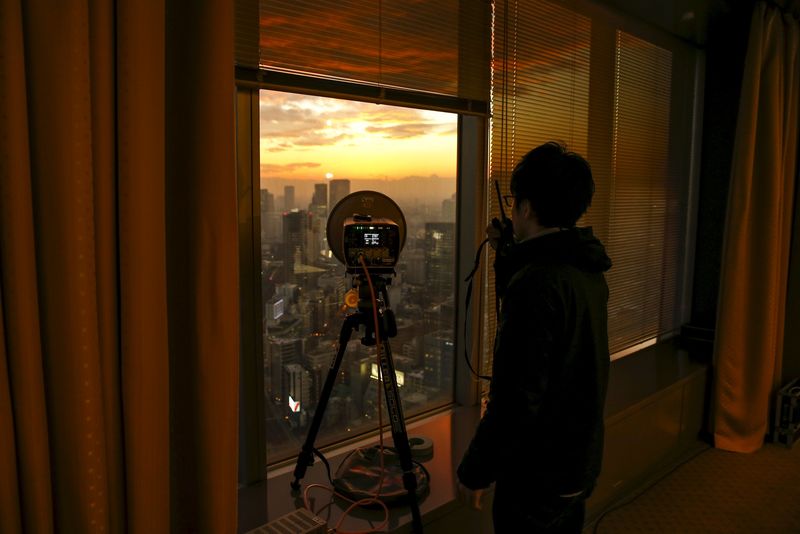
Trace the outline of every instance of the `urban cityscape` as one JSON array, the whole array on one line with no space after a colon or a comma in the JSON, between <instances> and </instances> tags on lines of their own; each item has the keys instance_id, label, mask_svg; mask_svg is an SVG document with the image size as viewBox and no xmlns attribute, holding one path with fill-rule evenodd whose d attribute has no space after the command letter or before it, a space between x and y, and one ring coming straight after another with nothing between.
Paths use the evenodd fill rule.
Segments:
<instances>
[{"instance_id":1,"label":"urban cityscape","mask_svg":"<svg viewBox=\"0 0 800 534\"><path fill-rule=\"evenodd\" d=\"M295 185L267 182L260 191L263 321L263 356L267 422L268 462L275 462L296 454L304 440L337 347L337 342L345 316L355 310L344 306L345 293L352 288L352 279L330 252L326 236L327 219L331 209L356 186L362 191L364 180L327 179L322 183L314 183L310 198L301 198ZM455 307L455 238L456 218L455 179L447 180L452 192L449 198L428 197L427 202L414 198L396 200L407 222L406 241L395 272L387 285L390 305L396 317L398 334L390 342L404 412L407 416L451 401L453 388ZM328 403L316 442L318 446L353 436L377 426L378 375L374 349L359 342L364 330L352 334ZM441 185L442 179L430 177L432 190Z\"/></svg>"}]
</instances>

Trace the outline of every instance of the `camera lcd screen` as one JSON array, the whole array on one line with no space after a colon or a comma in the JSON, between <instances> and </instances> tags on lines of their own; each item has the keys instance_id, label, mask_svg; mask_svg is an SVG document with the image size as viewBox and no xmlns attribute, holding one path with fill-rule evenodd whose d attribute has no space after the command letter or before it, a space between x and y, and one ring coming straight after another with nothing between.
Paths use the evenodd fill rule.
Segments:
<instances>
[{"instance_id":1,"label":"camera lcd screen","mask_svg":"<svg viewBox=\"0 0 800 534\"><path fill-rule=\"evenodd\" d=\"M345 225L343 235L343 246L346 263L349 268L361 268L360 257L363 257L366 264L369 269L383 268L390 269L396 265L399 254L399 228L394 222L379 222L373 221L368 223L351 223Z\"/></svg>"},{"instance_id":2,"label":"camera lcd screen","mask_svg":"<svg viewBox=\"0 0 800 534\"><path fill-rule=\"evenodd\" d=\"M364 233L364 246L380 246L381 242L380 233Z\"/></svg>"}]
</instances>

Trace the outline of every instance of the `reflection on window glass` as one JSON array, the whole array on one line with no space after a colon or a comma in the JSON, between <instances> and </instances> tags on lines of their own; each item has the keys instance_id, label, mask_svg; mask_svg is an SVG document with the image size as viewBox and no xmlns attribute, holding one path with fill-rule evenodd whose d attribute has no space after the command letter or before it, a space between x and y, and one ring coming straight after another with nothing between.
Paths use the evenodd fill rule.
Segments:
<instances>
[{"instance_id":1,"label":"reflection on window glass","mask_svg":"<svg viewBox=\"0 0 800 534\"><path fill-rule=\"evenodd\" d=\"M260 104L262 325L267 427L267 455L270 463L295 455L305 438L332 360L344 318L344 295L353 285L343 266L332 256L326 237L327 216L339 200L354 191L373 190L388 195L402 208L407 224L407 239L389 288L390 303L397 319L398 335L390 340L406 417L452 401L455 311L456 115L452 114L262 90ZM377 379L374 348L361 345L359 332L353 332L315 444L321 446L377 427Z\"/></svg>"}]
</instances>

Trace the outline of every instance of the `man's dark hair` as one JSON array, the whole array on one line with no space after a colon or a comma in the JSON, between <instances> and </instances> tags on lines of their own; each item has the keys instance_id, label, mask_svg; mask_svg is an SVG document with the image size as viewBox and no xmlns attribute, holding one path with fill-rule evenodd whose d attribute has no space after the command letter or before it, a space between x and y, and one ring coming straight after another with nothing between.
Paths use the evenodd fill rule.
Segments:
<instances>
[{"instance_id":1,"label":"man's dark hair","mask_svg":"<svg viewBox=\"0 0 800 534\"><path fill-rule=\"evenodd\" d=\"M558 143L551 141L533 149L524 156L512 172L510 188L516 202L528 200L540 224L545 227L553 227L568 228L574 226L590 205L595 188L590 166L586 160L578 154L568 151L566 147Z\"/></svg>"}]
</instances>

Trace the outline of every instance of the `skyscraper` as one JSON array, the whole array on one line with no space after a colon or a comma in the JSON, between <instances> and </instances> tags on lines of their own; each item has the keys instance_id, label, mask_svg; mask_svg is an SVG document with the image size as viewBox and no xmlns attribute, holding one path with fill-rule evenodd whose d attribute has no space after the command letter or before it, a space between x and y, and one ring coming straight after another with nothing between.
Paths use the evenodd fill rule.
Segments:
<instances>
[{"instance_id":1,"label":"skyscraper","mask_svg":"<svg viewBox=\"0 0 800 534\"><path fill-rule=\"evenodd\" d=\"M455 192L451 198L442 200L442 219L445 221L455 221L456 217L457 206L457 202Z\"/></svg>"},{"instance_id":2,"label":"skyscraper","mask_svg":"<svg viewBox=\"0 0 800 534\"><path fill-rule=\"evenodd\" d=\"M288 365L299 362L302 346L302 340L295 338L291 339L285 338L268 338L265 342L267 349L267 365L269 372L269 379L268 386L270 390L273 401L285 403L285 383L284 368Z\"/></svg>"},{"instance_id":3,"label":"skyscraper","mask_svg":"<svg viewBox=\"0 0 800 534\"><path fill-rule=\"evenodd\" d=\"M283 239L284 251L283 258L285 270L284 277L285 281L291 281L293 278L295 263L308 263L306 246L309 229L309 214L304 210L300 210L294 209L283 214Z\"/></svg>"},{"instance_id":4,"label":"skyscraper","mask_svg":"<svg viewBox=\"0 0 800 534\"><path fill-rule=\"evenodd\" d=\"M311 248L308 253L309 258L317 258L327 250L326 229L328 215L329 211L328 204L328 183L321 183L319 184L314 184L314 191L309 208L309 212L311 215L310 228L311 234L309 243Z\"/></svg>"},{"instance_id":5,"label":"skyscraper","mask_svg":"<svg viewBox=\"0 0 800 534\"><path fill-rule=\"evenodd\" d=\"M350 193L350 179L332 179L329 183L329 202L330 208L333 208L339 201Z\"/></svg>"},{"instance_id":6,"label":"skyscraper","mask_svg":"<svg viewBox=\"0 0 800 534\"><path fill-rule=\"evenodd\" d=\"M295 202L295 187L290 185L286 185L288 186L284 186L284 210L291 210L296 207Z\"/></svg>"},{"instance_id":7,"label":"skyscraper","mask_svg":"<svg viewBox=\"0 0 800 534\"><path fill-rule=\"evenodd\" d=\"M261 209L261 213L267 213L275 211L275 202L274 195L266 189L261 189L260 192Z\"/></svg>"},{"instance_id":8,"label":"skyscraper","mask_svg":"<svg viewBox=\"0 0 800 534\"><path fill-rule=\"evenodd\" d=\"M327 208L328 198L328 184L324 183L314 184L314 191L309 208L312 212L316 208L324 207Z\"/></svg>"},{"instance_id":9,"label":"skyscraper","mask_svg":"<svg viewBox=\"0 0 800 534\"><path fill-rule=\"evenodd\" d=\"M446 388L452 387L453 372L452 367L454 347L451 331L436 331L425 335L423 339L424 373L424 385L439 390Z\"/></svg>"},{"instance_id":10,"label":"skyscraper","mask_svg":"<svg viewBox=\"0 0 800 534\"><path fill-rule=\"evenodd\" d=\"M312 381L311 373L299 364L289 364L284 367L284 384L285 388L284 399L284 408L291 414L303 414L307 412L311 403Z\"/></svg>"},{"instance_id":11,"label":"skyscraper","mask_svg":"<svg viewBox=\"0 0 800 534\"><path fill-rule=\"evenodd\" d=\"M262 246L278 240L279 236L276 232L276 228L280 228L279 221L276 225L275 216L275 202L274 195L266 189L261 189L260 194L261 235L261 240Z\"/></svg>"},{"instance_id":12,"label":"skyscraper","mask_svg":"<svg viewBox=\"0 0 800 534\"><path fill-rule=\"evenodd\" d=\"M431 296L438 301L446 298L454 293L455 282L453 268L455 253L455 222L425 222L425 263L426 279Z\"/></svg>"}]
</instances>

